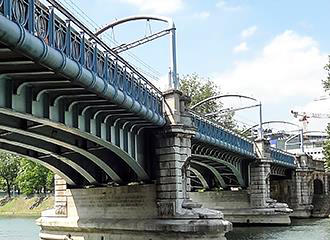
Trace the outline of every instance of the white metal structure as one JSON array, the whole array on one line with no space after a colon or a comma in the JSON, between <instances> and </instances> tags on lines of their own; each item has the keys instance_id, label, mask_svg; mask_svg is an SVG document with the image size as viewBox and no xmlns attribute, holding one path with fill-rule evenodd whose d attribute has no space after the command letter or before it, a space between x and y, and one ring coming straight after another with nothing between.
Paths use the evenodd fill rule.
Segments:
<instances>
[{"instance_id":1,"label":"white metal structure","mask_svg":"<svg viewBox=\"0 0 330 240\"><path fill-rule=\"evenodd\" d=\"M307 131L308 119L309 118L321 118L325 119L326 118L330 118L330 114L318 113L304 112L300 112L291 110L291 112L295 118L301 117L299 119L299 121L303 122L303 125L304 131Z\"/></svg>"}]
</instances>

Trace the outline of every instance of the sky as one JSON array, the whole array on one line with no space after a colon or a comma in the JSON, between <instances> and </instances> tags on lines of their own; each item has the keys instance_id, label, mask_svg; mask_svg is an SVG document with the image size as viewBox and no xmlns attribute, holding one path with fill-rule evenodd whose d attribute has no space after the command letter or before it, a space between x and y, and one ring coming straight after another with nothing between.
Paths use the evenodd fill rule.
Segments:
<instances>
[{"instance_id":1,"label":"sky","mask_svg":"<svg viewBox=\"0 0 330 240\"><path fill-rule=\"evenodd\" d=\"M223 94L240 94L256 98L263 103L263 121L281 120L302 124L289 113L293 110L320 113L330 113L330 100L314 101L322 96L329 95L323 91L321 80L326 78L326 72L323 67L327 62L330 49L330 31L326 30L330 19L330 1L326 0L309 1L305 0L182 0L59 0L83 21L94 22L89 26L94 30L114 20L133 15L148 14L166 16L170 17L175 21L177 38L177 59L178 73L182 76L187 74L196 73L205 78L209 78L217 84ZM156 76L160 79L155 83L161 87L166 86L169 61L169 41L167 36L134 49L121 55L126 59L136 65L144 65L144 71L148 70L148 75ZM119 26L102 36L103 40L109 37L120 43L126 43L167 27L163 23L140 21ZM236 113L237 120L249 126L258 123L258 109L243 110ZM329 119L309 119L307 130L311 131L316 130L323 131ZM240 99L223 99L225 107L247 106L255 103Z\"/></svg>"}]
</instances>

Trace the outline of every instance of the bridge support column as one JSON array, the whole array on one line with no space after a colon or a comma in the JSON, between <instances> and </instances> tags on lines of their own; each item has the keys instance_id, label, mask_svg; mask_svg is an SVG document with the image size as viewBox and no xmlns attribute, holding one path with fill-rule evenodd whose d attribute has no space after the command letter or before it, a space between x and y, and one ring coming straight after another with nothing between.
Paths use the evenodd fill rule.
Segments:
<instances>
[{"instance_id":1,"label":"bridge support column","mask_svg":"<svg viewBox=\"0 0 330 240\"><path fill-rule=\"evenodd\" d=\"M309 157L305 154L297 156L298 167L293 174L292 181L291 202L291 206L294 211L291 217L303 218L307 218L311 216L311 212L313 208L312 204L311 187L312 181L311 179L313 170L308 167Z\"/></svg>"},{"instance_id":2,"label":"bridge support column","mask_svg":"<svg viewBox=\"0 0 330 240\"><path fill-rule=\"evenodd\" d=\"M264 208L267 206L268 202L270 199L270 184L269 180L270 174L270 163L266 160L260 160L262 161L256 163L252 163L250 169L250 190L251 194L250 197L251 207L256 208Z\"/></svg>"},{"instance_id":3,"label":"bridge support column","mask_svg":"<svg viewBox=\"0 0 330 240\"><path fill-rule=\"evenodd\" d=\"M158 160L157 165L157 195L159 211L159 217L172 217L184 214L183 203L189 200L189 196L190 186L188 183L186 173L186 160L191 154L191 137L193 133L192 129L187 128L181 125L169 127L158 135L158 145L156 149L157 159Z\"/></svg>"},{"instance_id":4,"label":"bridge support column","mask_svg":"<svg viewBox=\"0 0 330 240\"><path fill-rule=\"evenodd\" d=\"M252 223L273 224L290 224L291 222L289 216L293 211L287 207L289 206L285 203L279 203L275 200L271 199L270 195L270 191L271 159L269 145L268 141L260 140L256 142L256 151L258 155L258 160L250 165L250 184L249 188L250 192L250 204L252 213L251 218L248 222Z\"/></svg>"}]
</instances>

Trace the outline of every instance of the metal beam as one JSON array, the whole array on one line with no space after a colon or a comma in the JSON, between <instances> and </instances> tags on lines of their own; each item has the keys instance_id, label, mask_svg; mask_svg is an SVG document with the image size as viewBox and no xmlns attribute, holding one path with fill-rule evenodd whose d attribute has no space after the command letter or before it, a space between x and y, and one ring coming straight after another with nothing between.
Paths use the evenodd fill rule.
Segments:
<instances>
[{"instance_id":1,"label":"metal beam","mask_svg":"<svg viewBox=\"0 0 330 240\"><path fill-rule=\"evenodd\" d=\"M67 158L53 152L46 150L42 148L27 144L16 141L9 140L0 138L0 143L4 143L12 145L30 150L32 150L39 153L45 154L51 156L68 165L74 169L91 184L96 184L97 182L95 178L89 173L79 165L77 164L73 161Z\"/></svg>"},{"instance_id":2,"label":"metal beam","mask_svg":"<svg viewBox=\"0 0 330 240\"><path fill-rule=\"evenodd\" d=\"M203 167L207 169L212 172L215 177L219 183L222 188L226 188L228 187L224 180L218 171L213 167L209 165L195 160L191 160L191 163L202 166Z\"/></svg>"},{"instance_id":3,"label":"metal beam","mask_svg":"<svg viewBox=\"0 0 330 240\"><path fill-rule=\"evenodd\" d=\"M240 172L241 171L238 171L234 165L228 162L221 159L215 158L216 157L202 155L196 154L192 154L192 158L194 158L210 160L216 163L219 163L226 166L227 167L231 170L233 174L236 178L239 184L243 187L247 186L246 185L244 182L244 181Z\"/></svg>"},{"instance_id":4,"label":"metal beam","mask_svg":"<svg viewBox=\"0 0 330 240\"><path fill-rule=\"evenodd\" d=\"M137 163L135 159L130 156L129 154L110 142L104 140L93 135L79 130L75 128L71 128L64 125L46 119L40 118L35 117L31 115L12 111L4 108L0 108L0 113L3 114L20 118L20 119L24 119L42 124L67 133L75 135L99 145L111 151L115 154L127 164L136 174L140 180L149 180L150 178L144 169Z\"/></svg>"}]
</instances>

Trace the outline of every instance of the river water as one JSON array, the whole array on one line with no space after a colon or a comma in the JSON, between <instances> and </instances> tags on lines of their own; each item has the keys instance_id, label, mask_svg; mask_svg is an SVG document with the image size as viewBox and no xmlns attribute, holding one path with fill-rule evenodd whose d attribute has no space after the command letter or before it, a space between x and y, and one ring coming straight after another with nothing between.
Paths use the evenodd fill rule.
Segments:
<instances>
[{"instance_id":1,"label":"river water","mask_svg":"<svg viewBox=\"0 0 330 240\"><path fill-rule=\"evenodd\" d=\"M293 222L292 226L283 227L236 227L233 232L231 232L226 235L228 240L330 240L330 219L309 219L305 220L297 220ZM22 218L0 217L0 240L38 240L39 227L35 223L35 218Z\"/></svg>"}]
</instances>

